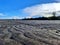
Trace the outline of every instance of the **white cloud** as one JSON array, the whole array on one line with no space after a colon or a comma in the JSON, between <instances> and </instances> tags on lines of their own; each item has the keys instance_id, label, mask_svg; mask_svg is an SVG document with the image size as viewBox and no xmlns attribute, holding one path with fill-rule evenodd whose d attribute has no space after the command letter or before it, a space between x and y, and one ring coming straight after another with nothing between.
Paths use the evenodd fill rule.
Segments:
<instances>
[{"instance_id":1,"label":"white cloud","mask_svg":"<svg viewBox=\"0 0 60 45\"><path fill-rule=\"evenodd\" d=\"M60 11L60 3L48 3L46 4L39 4L34 6L28 7L27 6L24 10L23 8L23 12L29 15L29 16L26 17L32 17L37 15L42 16L49 17L47 16L52 16L52 12Z\"/></svg>"},{"instance_id":2,"label":"white cloud","mask_svg":"<svg viewBox=\"0 0 60 45\"><path fill-rule=\"evenodd\" d=\"M2 13L0 13L0 16L6 16Z\"/></svg>"},{"instance_id":3,"label":"white cloud","mask_svg":"<svg viewBox=\"0 0 60 45\"><path fill-rule=\"evenodd\" d=\"M13 17L8 17L8 19L21 19L25 17L15 16L11 16Z\"/></svg>"},{"instance_id":4,"label":"white cloud","mask_svg":"<svg viewBox=\"0 0 60 45\"><path fill-rule=\"evenodd\" d=\"M16 19L20 19L20 17L18 16L14 16L11 18Z\"/></svg>"}]
</instances>

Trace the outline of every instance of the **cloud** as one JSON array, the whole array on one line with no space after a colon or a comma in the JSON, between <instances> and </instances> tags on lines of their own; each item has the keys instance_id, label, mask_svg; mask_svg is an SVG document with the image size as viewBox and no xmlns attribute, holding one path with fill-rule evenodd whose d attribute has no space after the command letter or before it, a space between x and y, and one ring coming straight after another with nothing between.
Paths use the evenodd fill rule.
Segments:
<instances>
[{"instance_id":1,"label":"cloud","mask_svg":"<svg viewBox=\"0 0 60 45\"><path fill-rule=\"evenodd\" d=\"M23 8L23 12L27 14L29 16L26 16L30 18L37 15L39 16L43 16L47 17L52 16L52 12L55 12L60 11L60 3L49 3L45 4L39 4L34 6L28 7L27 6L24 10Z\"/></svg>"},{"instance_id":2,"label":"cloud","mask_svg":"<svg viewBox=\"0 0 60 45\"><path fill-rule=\"evenodd\" d=\"M11 17L6 17L9 19L21 19L25 17L16 16L13 16Z\"/></svg>"},{"instance_id":3,"label":"cloud","mask_svg":"<svg viewBox=\"0 0 60 45\"><path fill-rule=\"evenodd\" d=\"M0 16L5 16L5 14L1 13L0 12Z\"/></svg>"}]
</instances>

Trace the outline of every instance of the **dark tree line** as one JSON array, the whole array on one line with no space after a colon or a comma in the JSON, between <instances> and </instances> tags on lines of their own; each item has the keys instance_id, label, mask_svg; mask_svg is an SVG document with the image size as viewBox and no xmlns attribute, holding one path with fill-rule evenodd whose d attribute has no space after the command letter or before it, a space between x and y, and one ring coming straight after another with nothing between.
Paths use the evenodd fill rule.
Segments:
<instances>
[{"instance_id":1,"label":"dark tree line","mask_svg":"<svg viewBox=\"0 0 60 45\"><path fill-rule=\"evenodd\" d=\"M60 20L60 16L56 16L56 12L53 12L52 15L54 16L48 17L44 17L32 18L25 18L22 20Z\"/></svg>"},{"instance_id":2,"label":"dark tree line","mask_svg":"<svg viewBox=\"0 0 60 45\"><path fill-rule=\"evenodd\" d=\"M60 16L55 17L53 16L51 17L44 17L32 18L26 18L22 20L60 20Z\"/></svg>"}]
</instances>

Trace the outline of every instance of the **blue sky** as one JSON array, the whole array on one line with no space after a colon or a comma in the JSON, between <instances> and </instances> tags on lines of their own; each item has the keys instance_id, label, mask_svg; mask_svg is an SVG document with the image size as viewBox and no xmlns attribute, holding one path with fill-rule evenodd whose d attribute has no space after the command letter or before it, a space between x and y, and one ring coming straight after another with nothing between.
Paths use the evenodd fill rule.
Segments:
<instances>
[{"instance_id":1,"label":"blue sky","mask_svg":"<svg viewBox=\"0 0 60 45\"><path fill-rule=\"evenodd\" d=\"M29 15L31 14L27 12L27 13L23 11L27 11L25 9L29 8L39 5L43 4L54 3L59 2L59 0L0 0L0 19L6 19L19 18L23 18L31 16ZM39 15L35 15L35 17L38 16L39 16ZM33 15L32 17L34 17ZM32 9L33 9L34 8L32 8ZM28 10L29 10L30 9L28 9ZM40 16L41 16L42 15L40 15Z\"/></svg>"}]
</instances>

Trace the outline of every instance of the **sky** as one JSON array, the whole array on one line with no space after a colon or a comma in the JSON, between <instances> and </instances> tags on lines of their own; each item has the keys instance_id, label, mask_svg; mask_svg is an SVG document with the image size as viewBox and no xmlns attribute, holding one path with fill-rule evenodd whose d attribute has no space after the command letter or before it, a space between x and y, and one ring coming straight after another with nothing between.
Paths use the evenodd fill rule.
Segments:
<instances>
[{"instance_id":1,"label":"sky","mask_svg":"<svg viewBox=\"0 0 60 45\"><path fill-rule=\"evenodd\" d=\"M34 17L43 16L47 17L52 16L52 12L56 12L56 16L57 14L59 17L60 13L60 0L0 0L0 19L16 19L29 18Z\"/></svg>"}]
</instances>

